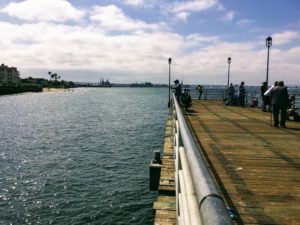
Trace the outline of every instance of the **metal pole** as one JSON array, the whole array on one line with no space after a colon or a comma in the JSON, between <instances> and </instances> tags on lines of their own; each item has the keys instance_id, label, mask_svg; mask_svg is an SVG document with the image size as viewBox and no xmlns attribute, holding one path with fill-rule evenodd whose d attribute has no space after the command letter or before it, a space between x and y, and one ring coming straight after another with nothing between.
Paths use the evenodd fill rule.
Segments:
<instances>
[{"instance_id":1,"label":"metal pole","mask_svg":"<svg viewBox=\"0 0 300 225\"><path fill-rule=\"evenodd\" d=\"M230 74L230 63L228 63L228 77L227 86L229 86L229 82Z\"/></svg>"},{"instance_id":2,"label":"metal pole","mask_svg":"<svg viewBox=\"0 0 300 225\"><path fill-rule=\"evenodd\" d=\"M270 46L268 46L268 50L267 61L267 68L266 81L268 87L268 81L269 67L269 52Z\"/></svg>"},{"instance_id":3,"label":"metal pole","mask_svg":"<svg viewBox=\"0 0 300 225\"><path fill-rule=\"evenodd\" d=\"M170 107L170 63L169 66L169 94L168 107Z\"/></svg>"},{"instance_id":4,"label":"metal pole","mask_svg":"<svg viewBox=\"0 0 300 225\"><path fill-rule=\"evenodd\" d=\"M171 63L172 59L170 58L168 59L169 67L169 93L168 106L169 109L170 105L170 100L171 102L170 97L170 91L171 93L170 88L170 83L171 69Z\"/></svg>"}]
</instances>

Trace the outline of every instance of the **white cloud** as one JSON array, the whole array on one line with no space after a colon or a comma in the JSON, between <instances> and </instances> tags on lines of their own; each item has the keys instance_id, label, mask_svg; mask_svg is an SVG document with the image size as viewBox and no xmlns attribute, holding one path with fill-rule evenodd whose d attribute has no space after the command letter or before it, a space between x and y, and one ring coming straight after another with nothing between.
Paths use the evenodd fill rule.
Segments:
<instances>
[{"instance_id":1,"label":"white cloud","mask_svg":"<svg viewBox=\"0 0 300 225\"><path fill-rule=\"evenodd\" d=\"M19 3L11 3L4 8L2 12L6 13L10 16L16 17L23 20L30 21L53 21L60 22L68 20L79 20L84 16L84 12L78 10L71 5L68 1L64 0L27 0Z\"/></svg>"},{"instance_id":2,"label":"white cloud","mask_svg":"<svg viewBox=\"0 0 300 225\"><path fill-rule=\"evenodd\" d=\"M243 19L238 21L237 20L237 25L241 26L242 27L247 25L251 23L252 21L247 19Z\"/></svg>"},{"instance_id":3,"label":"white cloud","mask_svg":"<svg viewBox=\"0 0 300 225\"><path fill-rule=\"evenodd\" d=\"M78 71L100 71L114 74L113 77L104 77L114 82L142 82L146 81L159 82L167 82L163 75L168 74L167 59L172 56L172 77L181 79L184 67L185 83L198 83L200 78L203 84L227 84L227 58L232 57L231 70L231 82L239 84L242 80L249 84L258 84L265 79L266 63L266 50L263 44L259 50L256 42L226 42L217 36L195 34L185 37L173 32L156 32L148 33L141 31L131 34L109 35L102 29L96 26L74 26L43 22L35 24L12 24L5 22L0 22L0 33L1 37L0 46L1 51L0 61L8 65L18 67L21 71L35 71L42 68L53 70ZM282 76L287 75L286 83L299 83L298 75L300 70L299 59L300 46L285 50L272 49L270 57L270 82L283 79ZM85 72L80 80L87 80L91 79ZM69 78L63 79L77 79L70 73ZM27 76L36 74L25 73ZM99 72L95 79L99 79Z\"/></svg>"},{"instance_id":4,"label":"white cloud","mask_svg":"<svg viewBox=\"0 0 300 225\"><path fill-rule=\"evenodd\" d=\"M241 41L237 42L228 42L216 35L206 35L199 33L186 36L179 34L174 31L163 29L161 23L149 24L140 20L135 20L125 14L121 9L111 5L103 7L96 6L92 8L89 14L93 23L84 23L75 25L46 22L14 24L7 22L0 22L0 47L1 51L0 61L10 66L16 66L21 72L22 76L43 75L43 73L34 73L34 71L40 71L44 68L46 77L48 70L56 71L58 70L71 71L68 79L61 74L64 79L78 80L74 74L82 72L81 80L91 80L92 74L86 71L93 71L97 81L101 73L114 74L104 78L114 82L141 82L148 81L162 83L167 83L168 68L167 59L172 56L172 79L181 78L184 69L184 83L227 84L227 58L232 57L231 70L231 82L239 83L243 80L248 84L259 84L265 79L267 50L263 44L256 41L250 42ZM286 83L299 83L300 59L300 49L299 44L284 50L276 48L276 45L288 43L299 38L299 32L286 31L272 35L274 46L273 45L270 57L270 84L275 80L281 80L286 76ZM113 30L118 32L107 32L107 30ZM190 13L190 11L181 11L177 13L185 12ZM21 71L27 71L26 75Z\"/></svg>"},{"instance_id":5,"label":"white cloud","mask_svg":"<svg viewBox=\"0 0 300 225\"><path fill-rule=\"evenodd\" d=\"M136 6L143 5L144 1L145 0L124 0L124 3L128 5Z\"/></svg>"},{"instance_id":6,"label":"white cloud","mask_svg":"<svg viewBox=\"0 0 300 225\"><path fill-rule=\"evenodd\" d=\"M175 20L187 22L187 20L190 15L190 13L188 12L180 12L178 13L177 13L175 17L177 19Z\"/></svg>"},{"instance_id":7,"label":"white cloud","mask_svg":"<svg viewBox=\"0 0 300 225\"><path fill-rule=\"evenodd\" d=\"M197 48L201 48L206 47L209 45L215 44L220 41L219 37L215 36L206 36L198 34L191 34L193 35L188 35L186 38L186 48L195 48L193 49L197 50Z\"/></svg>"},{"instance_id":8,"label":"white cloud","mask_svg":"<svg viewBox=\"0 0 300 225\"><path fill-rule=\"evenodd\" d=\"M177 2L173 3L172 7L171 5L171 10L172 12L191 11L203 11L218 5L218 1L216 0L193 0L195 1Z\"/></svg>"},{"instance_id":9,"label":"white cloud","mask_svg":"<svg viewBox=\"0 0 300 225\"><path fill-rule=\"evenodd\" d=\"M283 31L285 32L277 33L272 35L273 43L273 45L282 45L288 43L292 41L300 38L300 34L299 32L291 31Z\"/></svg>"},{"instance_id":10,"label":"white cloud","mask_svg":"<svg viewBox=\"0 0 300 225\"><path fill-rule=\"evenodd\" d=\"M158 73L163 69L160 65L163 60L171 55L178 55L183 41L179 35L172 33L163 33L157 32L152 34L140 32L137 34L123 34L111 36L107 35L101 29L94 27L88 27L61 25L51 23L25 24L20 25L1 22L0 25L0 34L5 42L0 42L1 53L0 57L0 61L9 65L13 65L19 68L48 68L61 69L92 70L112 71L121 70L131 74L142 72ZM128 77L129 81L133 77Z\"/></svg>"},{"instance_id":11,"label":"white cloud","mask_svg":"<svg viewBox=\"0 0 300 225\"><path fill-rule=\"evenodd\" d=\"M97 21L101 23L101 26L107 29L116 30L146 30L144 29L149 30L158 29L158 26L154 24L148 24L142 21L132 19L125 14L124 13L121 9L114 5L107 5L109 6L104 6L102 7L98 6L94 6L91 13L90 19L93 21Z\"/></svg>"},{"instance_id":12,"label":"white cloud","mask_svg":"<svg viewBox=\"0 0 300 225\"><path fill-rule=\"evenodd\" d=\"M234 11L229 11L229 13L228 11L224 17L222 17L222 19L223 21L228 22L229 22L233 20L235 15Z\"/></svg>"}]
</instances>

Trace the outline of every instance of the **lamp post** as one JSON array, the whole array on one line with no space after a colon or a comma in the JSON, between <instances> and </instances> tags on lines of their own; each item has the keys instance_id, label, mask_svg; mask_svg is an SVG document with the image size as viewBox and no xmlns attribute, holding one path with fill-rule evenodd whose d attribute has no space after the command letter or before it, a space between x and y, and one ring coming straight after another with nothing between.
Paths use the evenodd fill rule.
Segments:
<instances>
[{"instance_id":1,"label":"lamp post","mask_svg":"<svg viewBox=\"0 0 300 225\"><path fill-rule=\"evenodd\" d=\"M168 59L169 69L169 94L168 107L170 107L170 83L171 69L171 65L172 59L170 58Z\"/></svg>"},{"instance_id":2,"label":"lamp post","mask_svg":"<svg viewBox=\"0 0 300 225\"><path fill-rule=\"evenodd\" d=\"M266 81L268 87L268 82L269 68L269 50L272 45L272 36L271 38L270 36L266 38L266 46L268 49L267 62L267 66Z\"/></svg>"},{"instance_id":3,"label":"lamp post","mask_svg":"<svg viewBox=\"0 0 300 225\"><path fill-rule=\"evenodd\" d=\"M228 77L227 86L229 86L229 82L230 78L229 80L230 76L230 66L231 60L230 56L227 60L228 64Z\"/></svg>"}]
</instances>

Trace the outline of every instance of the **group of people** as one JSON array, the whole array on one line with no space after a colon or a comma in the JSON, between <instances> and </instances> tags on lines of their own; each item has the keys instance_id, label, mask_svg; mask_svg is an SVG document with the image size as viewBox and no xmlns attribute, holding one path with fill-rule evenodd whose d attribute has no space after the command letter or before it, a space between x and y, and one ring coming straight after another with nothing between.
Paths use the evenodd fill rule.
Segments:
<instances>
[{"instance_id":1,"label":"group of people","mask_svg":"<svg viewBox=\"0 0 300 225\"><path fill-rule=\"evenodd\" d=\"M239 96L235 95L235 89L232 83L230 83L230 84L226 91L227 99L225 103L227 105L239 105L243 107L245 106L245 98L246 96L245 83L242 81L239 87Z\"/></svg>"},{"instance_id":2,"label":"group of people","mask_svg":"<svg viewBox=\"0 0 300 225\"><path fill-rule=\"evenodd\" d=\"M274 122L273 126L278 127L279 125L282 127L286 127L287 114L287 110L290 106L291 109L291 103L296 96L288 95L287 87L285 87L283 81L276 81L269 89L267 82L263 82L261 86L262 108L263 111L268 111L273 113ZM229 86L226 91L226 95L225 104L228 105L239 105L243 107L245 106L245 99L246 95L245 82L242 81L239 87L239 92L237 96L235 93L235 89L232 83ZM185 109L190 106L192 101L190 95L189 90L185 89L183 93L182 90L181 85L178 80L174 80L175 85L176 86L172 88L175 89L175 95L177 100L180 105L185 107ZM199 94L198 100L200 100L202 96L204 90L203 86L199 85L196 88ZM278 119L280 114L280 120Z\"/></svg>"},{"instance_id":3,"label":"group of people","mask_svg":"<svg viewBox=\"0 0 300 225\"><path fill-rule=\"evenodd\" d=\"M191 106L192 102L192 101L189 90L188 89L184 89L184 92L182 92L181 83L180 85L179 80L175 80L174 83L175 83L175 87L172 89L175 89L175 96L180 106L183 106L187 111L187 108Z\"/></svg>"},{"instance_id":4,"label":"group of people","mask_svg":"<svg viewBox=\"0 0 300 225\"><path fill-rule=\"evenodd\" d=\"M274 121L274 126L277 127L280 125L282 127L286 127L287 114L287 110L290 106L291 102L294 99L291 97L289 98L287 87L285 87L283 81L276 81L269 89L267 82L263 82L261 88L262 106L262 110L271 112L272 110ZM245 88L245 82L241 82L239 89L239 95L237 96L235 95L235 91L234 87L231 83L227 90L227 95L229 100L227 105L236 105L245 106L245 97L246 93ZM280 114L280 120L278 119Z\"/></svg>"},{"instance_id":5,"label":"group of people","mask_svg":"<svg viewBox=\"0 0 300 225\"><path fill-rule=\"evenodd\" d=\"M289 106L290 103L289 98L287 87L284 86L284 82L282 81L275 81L275 83L269 88L268 89L267 82L263 82L261 88L261 95L263 102L262 110L266 112L268 107L268 111L270 111L272 111L274 119L274 127L278 127L279 125L282 127L286 127L287 114L287 110ZM280 122L279 119L279 113L280 115ZM272 110L271 110L271 106L272 106Z\"/></svg>"}]
</instances>

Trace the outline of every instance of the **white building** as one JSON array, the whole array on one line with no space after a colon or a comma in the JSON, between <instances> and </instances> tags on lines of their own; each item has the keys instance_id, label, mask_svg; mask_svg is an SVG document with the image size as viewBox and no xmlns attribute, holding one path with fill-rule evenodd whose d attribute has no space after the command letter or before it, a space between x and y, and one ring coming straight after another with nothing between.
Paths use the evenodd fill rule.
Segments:
<instances>
[{"instance_id":1,"label":"white building","mask_svg":"<svg viewBox=\"0 0 300 225\"><path fill-rule=\"evenodd\" d=\"M20 84L20 78L19 71L14 67L9 67L3 64L0 67L0 86L14 86Z\"/></svg>"}]
</instances>

